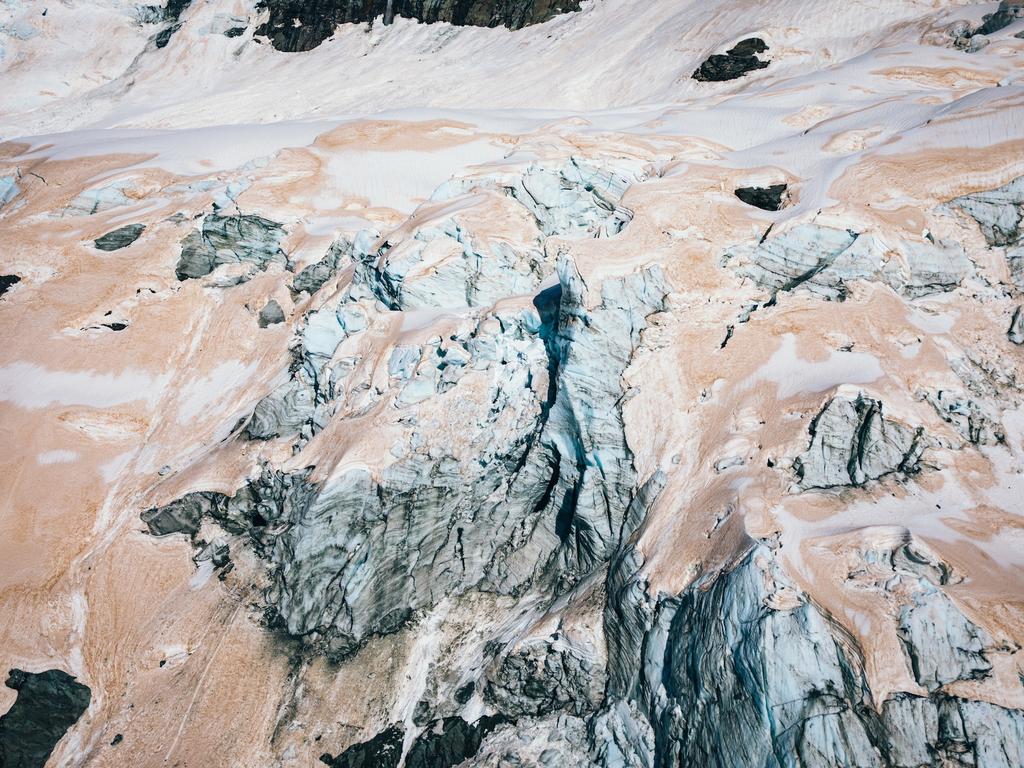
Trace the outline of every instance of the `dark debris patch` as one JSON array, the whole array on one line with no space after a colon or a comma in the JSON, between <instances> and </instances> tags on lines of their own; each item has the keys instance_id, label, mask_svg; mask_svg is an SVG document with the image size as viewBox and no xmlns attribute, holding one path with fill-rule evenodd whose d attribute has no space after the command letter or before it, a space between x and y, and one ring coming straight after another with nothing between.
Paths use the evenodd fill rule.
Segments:
<instances>
[{"instance_id":1,"label":"dark debris patch","mask_svg":"<svg viewBox=\"0 0 1024 768\"><path fill-rule=\"evenodd\" d=\"M6 714L0 717L0 766L7 768L43 768L54 748L71 726L75 724L88 707L91 699L91 690L66 672L54 669L38 673L27 672L12 668L4 685L18 693L14 704Z\"/></svg>"},{"instance_id":2,"label":"dark debris patch","mask_svg":"<svg viewBox=\"0 0 1024 768\"><path fill-rule=\"evenodd\" d=\"M749 38L738 43L724 54L712 54L692 75L693 79L703 82L714 82L727 81L739 78L753 71L765 68L769 65L770 61L762 59L758 56L768 50L768 46L761 38Z\"/></svg>"},{"instance_id":3,"label":"dark debris patch","mask_svg":"<svg viewBox=\"0 0 1024 768\"><path fill-rule=\"evenodd\" d=\"M124 226L107 233L96 239L94 242L95 247L100 250L109 252L124 248L135 242L141 235L145 229L145 225L140 223L135 223Z\"/></svg>"},{"instance_id":4,"label":"dark debris patch","mask_svg":"<svg viewBox=\"0 0 1024 768\"><path fill-rule=\"evenodd\" d=\"M21 277L17 275L0 275L0 297L7 293L8 290L21 281Z\"/></svg>"},{"instance_id":5,"label":"dark debris patch","mask_svg":"<svg viewBox=\"0 0 1024 768\"><path fill-rule=\"evenodd\" d=\"M737 188L734 193L738 199L747 204L768 211L779 211L785 206L788 184L777 184L766 187L745 187Z\"/></svg>"},{"instance_id":6,"label":"dark debris patch","mask_svg":"<svg viewBox=\"0 0 1024 768\"><path fill-rule=\"evenodd\" d=\"M484 738L492 731L508 720L499 716L486 716L471 724L459 716L455 716L433 721L413 742L404 761L405 768L453 768L476 755ZM332 768L397 768L401 757L404 733L400 725L392 725L368 741L350 747L335 757L325 753L319 760Z\"/></svg>"},{"instance_id":7,"label":"dark debris patch","mask_svg":"<svg viewBox=\"0 0 1024 768\"><path fill-rule=\"evenodd\" d=\"M411 18L426 23L447 22L457 26L507 27L513 30L546 21L558 14L580 10L580 0L392 0L260 0L257 8L269 11L269 19L255 33L267 37L275 49L288 52L310 51L329 38L339 24L371 22L385 16L389 9L393 17Z\"/></svg>"}]
</instances>

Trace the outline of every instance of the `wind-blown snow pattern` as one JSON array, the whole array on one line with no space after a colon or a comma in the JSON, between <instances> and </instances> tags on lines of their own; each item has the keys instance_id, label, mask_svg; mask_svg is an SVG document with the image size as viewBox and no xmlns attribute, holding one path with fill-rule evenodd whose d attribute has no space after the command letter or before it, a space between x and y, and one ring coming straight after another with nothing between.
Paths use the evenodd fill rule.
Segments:
<instances>
[{"instance_id":1,"label":"wind-blown snow pattern","mask_svg":"<svg viewBox=\"0 0 1024 768\"><path fill-rule=\"evenodd\" d=\"M0 766L298 766L661 768L816 768L828 766L1020 768L1024 763L1024 2L953 0L511 0L356 2L345 0L175 0L160 6L117 0L5 1L0 6L0 403L4 435L0 479Z\"/></svg>"}]
</instances>

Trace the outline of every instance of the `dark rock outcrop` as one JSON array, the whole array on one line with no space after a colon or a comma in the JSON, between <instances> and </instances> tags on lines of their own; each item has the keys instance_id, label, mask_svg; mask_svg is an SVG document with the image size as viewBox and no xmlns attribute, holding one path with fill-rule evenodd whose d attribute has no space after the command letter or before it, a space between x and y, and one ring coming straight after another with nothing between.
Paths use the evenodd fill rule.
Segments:
<instances>
[{"instance_id":1,"label":"dark rock outcrop","mask_svg":"<svg viewBox=\"0 0 1024 768\"><path fill-rule=\"evenodd\" d=\"M285 318L284 312L276 300L271 299L260 311L258 317L258 323L259 327L264 328L284 322Z\"/></svg>"},{"instance_id":2,"label":"dark rock outcrop","mask_svg":"<svg viewBox=\"0 0 1024 768\"><path fill-rule=\"evenodd\" d=\"M4 768L43 768L54 748L70 727L74 725L88 707L91 699L91 690L66 672L56 669L34 674L13 668L4 684L19 693L10 711L0 717L0 765Z\"/></svg>"},{"instance_id":3,"label":"dark rock outcrop","mask_svg":"<svg viewBox=\"0 0 1024 768\"><path fill-rule=\"evenodd\" d=\"M1024 344L1024 306L1018 305L1014 311L1009 328L1007 332L1007 336L1010 341L1015 344L1020 345Z\"/></svg>"},{"instance_id":4,"label":"dark rock outcrop","mask_svg":"<svg viewBox=\"0 0 1024 768\"><path fill-rule=\"evenodd\" d=\"M921 241L898 243L899 259L884 258L891 249L887 243L874 235L804 223L755 243L749 242L732 247L723 255L722 264L733 268L740 277L751 280L769 292L769 303L774 302L780 294L801 289L827 300L845 300L849 283L859 280L871 280L885 283L901 294L911 298L953 290L967 277L973 273L974 267L963 248L954 243Z\"/></svg>"},{"instance_id":5,"label":"dark rock outcrop","mask_svg":"<svg viewBox=\"0 0 1024 768\"><path fill-rule=\"evenodd\" d=\"M225 216L212 214L205 217L200 230L190 233L181 243L181 254L176 267L176 276L180 281L207 276L222 264L242 262L252 264L256 269L265 270L272 262L287 267L289 263L287 257L281 249L279 244L286 234L281 224L256 215Z\"/></svg>"},{"instance_id":6,"label":"dark rock outcrop","mask_svg":"<svg viewBox=\"0 0 1024 768\"><path fill-rule=\"evenodd\" d=\"M1020 765L1024 752L1024 712L948 695L938 686L956 680L971 680L988 675L991 639L961 613L941 589L948 571L909 544L896 544L894 550L862 553L883 576L871 587L904 604L899 611L900 634L915 676L929 692L925 697L897 692L874 709L859 650L852 638L787 579L768 547L757 546L734 569L704 579L677 596L651 597L635 573L636 559L624 556L615 566L635 575L610 577L618 587L609 593L606 630L623 640L609 646L609 666L620 671L610 676L609 701L590 727L595 759L603 768L650 768L759 766L905 768L939 765L1003 768Z\"/></svg>"},{"instance_id":7,"label":"dark rock outcrop","mask_svg":"<svg viewBox=\"0 0 1024 768\"><path fill-rule=\"evenodd\" d=\"M712 54L692 75L693 79L703 82L711 82L726 81L737 79L753 71L766 68L770 62L758 56L768 50L768 46L761 38L748 38L738 43L724 54Z\"/></svg>"},{"instance_id":8,"label":"dark rock outcrop","mask_svg":"<svg viewBox=\"0 0 1024 768\"><path fill-rule=\"evenodd\" d=\"M742 187L735 190L736 197L746 204L768 211L779 211L785 206L788 185L783 183L766 187Z\"/></svg>"},{"instance_id":9,"label":"dark rock outcrop","mask_svg":"<svg viewBox=\"0 0 1024 768\"><path fill-rule=\"evenodd\" d=\"M317 46L333 34L338 24L367 22L385 16L390 7L392 15L419 20L426 23L445 22L461 26L503 26L514 29L546 21L559 13L580 10L580 0L392 0L304 0L262 0L260 7L271 12L268 21L256 30L256 34L267 36L276 49L289 52L307 51Z\"/></svg>"},{"instance_id":10,"label":"dark rock outcrop","mask_svg":"<svg viewBox=\"0 0 1024 768\"><path fill-rule=\"evenodd\" d=\"M403 763L406 768L453 768L476 755L484 738L505 720L499 717L486 716L471 724L460 717L450 717L430 723L411 745ZM332 768L396 768L401 761L404 732L400 726L393 724L366 742L355 744L336 756L324 753L319 760Z\"/></svg>"},{"instance_id":11,"label":"dark rock outcrop","mask_svg":"<svg viewBox=\"0 0 1024 768\"><path fill-rule=\"evenodd\" d=\"M114 251L128 246L135 242L141 235L145 229L145 225L140 223L135 223L124 226L107 233L93 241L96 248L103 251Z\"/></svg>"},{"instance_id":12,"label":"dark rock outcrop","mask_svg":"<svg viewBox=\"0 0 1024 768\"><path fill-rule=\"evenodd\" d=\"M21 281L21 277L17 275L12 274L10 275L0 275L0 297L7 293L12 287Z\"/></svg>"},{"instance_id":13,"label":"dark rock outcrop","mask_svg":"<svg viewBox=\"0 0 1024 768\"><path fill-rule=\"evenodd\" d=\"M949 207L961 210L975 220L990 247L1003 249L1013 283L1018 291L1024 292L1024 177L1019 177L998 188L969 194L950 201Z\"/></svg>"},{"instance_id":14,"label":"dark rock outcrop","mask_svg":"<svg viewBox=\"0 0 1024 768\"><path fill-rule=\"evenodd\" d=\"M354 744L335 757L327 753L320 756L320 761L332 768L397 768L401 758L405 731L399 725L392 725L377 734L368 741Z\"/></svg>"},{"instance_id":15,"label":"dark rock outcrop","mask_svg":"<svg viewBox=\"0 0 1024 768\"><path fill-rule=\"evenodd\" d=\"M1001 0L1000 4L995 13L985 15L983 23L973 34L984 35L989 35L1001 30L1013 23L1016 19L1024 17L1024 3L1019 0Z\"/></svg>"},{"instance_id":16,"label":"dark rock outcrop","mask_svg":"<svg viewBox=\"0 0 1024 768\"><path fill-rule=\"evenodd\" d=\"M883 416L881 402L859 395L856 399L836 397L815 417L810 426L811 442L807 450L795 461L794 466L803 488L829 488L848 485L857 486L893 473L911 474L917 471L925 445L922 428L914 429Z\"/></svg>"}]
</instances>

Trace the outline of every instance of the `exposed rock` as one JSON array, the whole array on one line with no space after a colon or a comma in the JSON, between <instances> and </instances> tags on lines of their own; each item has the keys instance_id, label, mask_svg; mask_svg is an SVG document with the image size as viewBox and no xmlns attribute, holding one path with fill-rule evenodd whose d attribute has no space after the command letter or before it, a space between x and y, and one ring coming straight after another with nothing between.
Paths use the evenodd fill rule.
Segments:
<instances>
[{"instance_id":1,"label":"exposed rock","mask_svg":"<svg viewBox=\"0 0 1024 768\"><path fill-rule=\"evenodd\" d=\"M404 735L404 731L399 725L392 725L377 734L370 740L352 745L336 757L326 753L319 758L321 762L333 768L397 768L402 756Z\"/></svg>"},{"instance_id":2,"label":"exposed rock","mask_svg":"<svg viewBox=\"0 0 1024 768\"><path fill-rule=\"evenodd\" d=\"M595 307L571 261L559 264L563 288L558 313L540 303L540 313L504 312L484 316L471 333L392 356L393 393L397 408L414 408L429 397L432 411L449 398L460 403L460 440L475 459L466 463L439 445L423 446L415 433L400 458L374 475L359 466L337 473L325 487L313 488L301 478L267 472L231 497L199 491L142 516L153 533L196 532L204 514L215 518L232 533L246 530L271 569L271 587L265 597L283 628L337 659L352 653L372 635L395 632L417 611L428 610L445 597L475 587L516 594L540 578L563 591L603 564L620 543L635 477L621 419L622 375L638 343L648 315L662 308L666 289L660 270L652 269L602 283L600 304ZM337 309L325 307L323 326L311 316L304 336L303 355L312 360L330 360L338 343L339 313L352 311L344 302ZM308 401L291 389L292 409L284 397L263 405L249 432L267 435L294 412L308 413ZM461 395L462 379L488 384L473 398ZM549 369L557 377L557 387L549 387Z\"/></svg>"},{"instance_id":3,"label":"exposed rock","mask_svg":"<svg viewBox=\"0 0 1024 768\"><path fill-rule=\"evenodd\" d=\"M759 58L759 54L766 52L768 48L767 44L759 38L748 38L738 43L724 54L713 54L693 73L692 78L702 82L725 81L739 78L753 71L765 68L769 65L770 61Z\"/></svg>"},{"instance_id":4,"label":"exposed rock","mask_svg":"<svg viewBox=\"0 0 1024 768\"><path fill-rule=\"evenodd\" d=\"M13 274L11 275L0 275L0 297L4 296L8 291L21 281L21 277Z\"/></svg>"},{"instance_id":5,"label":"exposed rock","mask_svg":"<svg viewBox=\"0 0 1024 768\"><path fill-rule=\"evenodd\" d=\"M1001 0L996 12L984 15L982 24L974 33L978 35L989 35L1001 30L1013 23L1016 19L1024 17L1024 3L1019 0Z\"/></svg>"},{"instance_id":6,"label":"exposed rock","mask_svg":"<svg viewBox=\"0 0 1024 768\"><path fill-rule=\"evenodd\" d=\"M779 211L785 206L788 185L783 183L764 187L742 187L735 190L736 197L746 204L768 211Z\"/></svg>"},{"instance_id":7,"label":"exposed rock","mask_svg":"<svg viewBox=\"0 0 1024 768\"><path fill-rule=\"evenodd\" d=\"M292 282L292 290L295 295L305 292L311 295L316 293L351 257L354 246L352 242L343 238L334 242L321 260L302 269L295 277Z\"/></svg>"},{"instance_id":8,"label":"exposed rock","mask_svg":"<svg viewBox=\"0 0 1024 768\"><path fill-rule=\"evenodd\" d=\"M279 324L285 321L285 315L279 304L276 300L271 299L260 311L258 317L258 324L260 328L265 328L271 325Z\"/></svg>"},{"instance_id":9,"label":"exposed rock","mask_svg":"<svg viewBox=\"0 0 1024 768\"><path fill-rule=\"evenodd\" d=\"M351 746L336 757L324 753L319 760L332 768L397 768L400 763L407 768L451 768L476 755L485 736L501 722L500 718L486 716L471 724L460 717L445 718L430 724L412 743L402 762L404 731L399 725L392 725L368 741Z\"/></svg>"},{"instance_id":10,"label":"exposed rock","mask_svg":"<svg viewBox=\"0 0 1024 768\"><path fill-rule=\"evenodd\" d=\"M444 718L427 727L411 746L404 762L405 768L451 768L460 764L476 755L484 738L499 724L504 721L500 717L484 716L472 724L460 717Z\"/></svg>"},{"instance_id":11,"label":"exposed rock","mask_svg":"<svg viewBox=\"0 0 1024 768\"><path fill-rule=\"evenodd\" d=\"M494 27L505 26L514 29L545 21L560 13L579 10L579 0L426 0L350 0L262 0L259 7L269 10L270 16L266 23L257 29L256 34L268 36L276 49L291 52L307 51L317 46L332 35L336 26L343 23L368 22L383 16L390 7L393 16L410 18L429 23L442 21L457 25Z\"/></svg>"},{"instance_id":12,"label":"exposed rock","mask_svg":"<svg viewBox=\"0 0 1024 768\"><path fill-rule=\"evenodd\" d=\"M635 700L612 699L590 722L590 737L595 763L606 768L652 768L656 764L654 732L649 722L638 709Z\"/></svg>"},{"instance_id":13,"label":"exposed rock","mask_svg":"<svg viewBox=\"0 0 1024 768\"><path fill-rule=\"evenodd\" d=\"M922 578L920 590L915 594L913 603L903 607L900 616L900 633L909 656L914 676L920 684L930 691L935 691L952 681L982 678L989 674L991 667L983 651L993 643L989 636L960 613L940 589Z\"/></svg>"},{"instance_id":14,"label":"exposed rock","mask_svg":"<svg viewBox=\"0 0 1024 768\"><path fill-rule=\"evenodd\" d=\"M524 718L514 723L500 725L483 740L476 755L462 764L462 768L592 768L593 764L588 753L586 722L580 718L562 713L538 719Z\"/></svg>"},{"instance_id":15,"label":"exposed rock","mask_svg":"<svg viewBox=\"0 0 1024 768\"><path fill-rule=\"evenodd\" d=\"M1024 712L936 693L927 698L898 693L883 703L880 713L866 705L870 696L855 646L784 576L768 549L757 547L736 568L691 587L676 597L663 597L654 602L629 587L611 593L606 629L632 609L641 632L634 644L617 647L608 664L628 670L608 692L629 702L615 705L613 722L619 737L608 739L609 715L594 721L592 740L600 765L674 766L683 765L725 766L752 765L915 767L929 765L1013 766L1021 757ZM929 660L923 680L972 679L985 670L978 644L985 641L918 568L907 569L893 552L888 566L891 576L877 578L878 587L895 597L904 589L911 590L910 615L922 610L920 618L907 618L904 636L909 660L918 655ZM648 731L653 728L656 749L652 761ZM631 559L625 558L620 565L632 570ZM960 761L962 755L973 755L967 764Z\"/></svg>"},{"instance_id":16,"label":"exposed rock","mask_svg":"<svg viewBox=\"0 0 1024 768\"><path fill-rule=\"evenodd\" d=\"M287 257L279 246L286 233L280 224L256 215L223 216L212 214L204 218L201 229L190 233L182 242L181 254L176 267L176 275L180 281L207 276L222 264L243 262L253 264L257 270L265 270L272 262L287 267L289 263Z\"/></svg>"},{"instance_id":17,"label":"exposed rock","mask_svg":"<svg viewBox=\"0 0 1024 768\"><path fill-rule=\"evenodd\" d=\"M131 204L130 198L125 194L125 190L130 190L132 185L132 179L122 179L104 186L91 188L82 192L74 198L64 210L64 215L91 215L118 207Z\"/></svg>"},{"instance_id":18,"label":"exposed rock","mask_svg":"<svg viewBox=\"0 0 1024 768\"><path fill-rule=\"evenodd\" d=\"M913 429L883 416L881 402L860 395L855 399L837 397L829 401L810 425L811 442L809 448L793 463L802 488L827 488L850 485L857 486L893 473L911 474L918 471L920 459L926 444L922 428Z\"/></svg>"},{"instance_id":19,"label":"exposed rock","mask_svg":"<svg viewBox=\"0 0 1024 768\"><path fill-rule=\"evenodd\" d=\"M18 692L17 698L8 712L0 717L0 766L7 768L44 768L53 749L64 735L78 720L88 707L91 699L91 690L66 672L54 669L35 674L12 668L4 685Z\"/></svg>"},{"instance_id":20,"label":"exposed rock","mask_svg":"<svg viewBox=\"0 0 1024 768\"><path fill-rule=\"evenodd\" d=\"M1007 334L1008 339L1013 343L1019 345L1024 344L1024 306L1018 305L1014 311Z\"/></svg>"},{"instance_id":21,"label":"exposed rock","mask_svg":"<svg viewBox=\"0 0 1024 768\"><path fill-rule=\"evenodd\" d=\"M21 190L17 183L19 177L13 176L4 176L0 178L0 210L20 194Z\"/></svg>"},{"instance_id":22,"label":"exposed rock","mask_svg":"<svg viewBox=\"0 0 1024 768\"><path fill-rule=\"evenodd\" d=\"M603 681L596 671L597 661L582 648L575 646L565 637L557 633L546 640L529 642L504 657L484 692L484 699L499 712L513 719L525 716L540 716L564 709L578 716L595 709L601 698Z\"/></svg>"},{"instance_id":23,"label":"exposed rock","mask_svg":"<svg viewBox=\"0 0 1024 768\"><path fill-rule=\"evenodd\" d=\"M924 393L923 398L933 406L938 414L948 423L954 426L961 435L972 444L981 445L1002 443L1004 439L1004 432L997 416L984 406L972 399L964 393L958 393L947 390L940 390L933 393Z\"/></svg>"},{"instance_id":24,"label":"exposed rock","mask_svg":"<svg viewBox=\"0 0 1024 768\"><path fill-rule=\"evenodd\" d=\"M107 233L96 239L93 243L97 249L105 251L112 251L127 247L137 240L141 235L145 229L145 225L140 223L126 225Z\"/></svg>"},{"instance_id":25,"label":"exposed rock","mask_svg":"<svg viewBox=\"0 0 1024 768\"><path fill-rule=\"evenodd\" d=\"M736 245L723 255L722 264L734 268L737 274L770 291L769 303L779 294L800 288L827 300L844 300L847 295L847 284L856 280L877 280L912 298L955 289L965 278L973 273L973 265L961 246L939 243L900 243L893 259L891 248L874 236L807 223L753 244Z\"/></svg>"},{"instance_id":26,"label":"exposed rock","mask_svg":"<svg viewBox=\"0 0 1024 768\"><path fill-rule=\"evenodd\" d=\"M1024 290L1024 228L1021 223L1024 218L1024 177L1019 177L997 189L970 194L953 200L948 205L962 210L973 218L979 225L982 233L990 246L1003 248L1013 281L1018 290Z\"/></svg>"}]
</instances>

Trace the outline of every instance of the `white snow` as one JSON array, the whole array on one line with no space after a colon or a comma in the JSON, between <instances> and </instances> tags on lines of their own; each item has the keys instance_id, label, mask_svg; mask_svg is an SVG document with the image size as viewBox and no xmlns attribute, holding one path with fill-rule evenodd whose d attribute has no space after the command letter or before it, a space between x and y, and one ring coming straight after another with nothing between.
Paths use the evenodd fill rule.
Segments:
<instances>
[{"instance_id":1,"label":"white snow","mask_svg":"<svg viewBox=\"0 0 1024 768\"><path fill-rule=\"evenodd\" d=\"M778 398L784 399L800 393L810 393L822 392L844 384L867 384L875 381L883 375L878 359L867 353L832 351L826 360L813 362L802 359L797 349L797 338L795 334L786 333L779 348L754 377L752 381L770 381L778 384Z\"/></svg>"},{"instance_id":2,"label":"white snow","mask_svg":"<svg viewBox=\"0 0 1024 768\"><path fill-rule=\"evenodd\" d=\"M155 377L145 372L128 369L119 374L99 373L88 371L70 371L50 370L36 364L27 362L16 362L0 368L0 401L10 402L21 408L32 409L44 408L52 404L92 406L102 408L137 401L144 401L154 405L168 377Z\"/></svg>"},{"instance_id":3,"label":"white snow","mask_svg":"<svg viewBox=\"0 0 1024 768\"><path fill-rule=\"evenodd\" d=\"M74 451L66 449L56 449L38 454L36 458L38 464L45 466L54 464L71 463L78 461L80 457L78 453Z\"/></svg>"}]
</instances>

